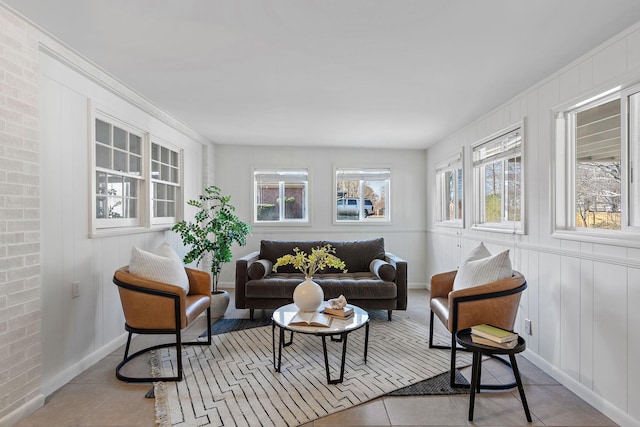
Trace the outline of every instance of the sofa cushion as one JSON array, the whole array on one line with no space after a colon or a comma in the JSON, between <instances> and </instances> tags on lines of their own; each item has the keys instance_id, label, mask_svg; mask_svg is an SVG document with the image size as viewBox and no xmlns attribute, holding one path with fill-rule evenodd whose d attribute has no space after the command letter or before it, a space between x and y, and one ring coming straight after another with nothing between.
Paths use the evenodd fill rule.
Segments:
<instances>
[{"instance_id":1,"label":"sofa cushion","mask_svg":"<svg viewBox=\"0 0 640 427\"><path fill-rule=\"evenodd\" d=\"M396 274L396 269L389 263L383 260L377 259L373 259L370 264L370 271L378 276L381 280L385 281L390 282L394 281Z\"/></svg>"},{"instance_id":2,"label":"sofa cushion","mask_svg":"<svg viewBox=\"0 0 640 427\"><path fill-rule=\"evenodd\" d=\"M460 266L453 283L453 291L489 283L499 280L510 278L513 274L513 272L509 256L509 249L496 255L476 260L465 262Z\"/></svg>"},{"instance_id":3,"label":"sofa cushion","mask_svg":"<svg viewBox=\"0 0 640 427\"><path fill-rule=\"evenodd\" d=\"M352 241L324 241L322 245L331 244L336 250L335 255L343 261L349 273L366 272L370 272L370 264L372 260L377 259L384 260L385 256L384 238L375 238L377 239ZM339 270L332 268L328 268L324 272L339 272Z\"/></svg>"},{"instance_id":4,"label":"sofa cushion","mask_svg":"<svg viewBox=\"0 0 640 427\"><path fill-rule=\"evenodd\" d=\"M343 294L348 301L365 299L372 300L385 300L397 298L397 286L392 282L384 282L370 272L362 272L358 273L327 273L314 276L313 281L319 284L323 290L325 300L338 297ZM291 299L294 288L304 280L303 275L298 273L284 273L280 274L273 274L266 278L259 280L249 280L245 285L246 294L247 298L266 299Z\"/></svg>"},{"instance_id":5,"label":"sofa cushion","mask_svg":"<svg viewBox=\"0 0 640 427\"><path fill-rule=\"evenodd\" d=\"M247 273L250 279L256 280L261 279L271 273L273 265L273 263L266 259L258 259L250 264Z\"/></svg>"}]
</instances>

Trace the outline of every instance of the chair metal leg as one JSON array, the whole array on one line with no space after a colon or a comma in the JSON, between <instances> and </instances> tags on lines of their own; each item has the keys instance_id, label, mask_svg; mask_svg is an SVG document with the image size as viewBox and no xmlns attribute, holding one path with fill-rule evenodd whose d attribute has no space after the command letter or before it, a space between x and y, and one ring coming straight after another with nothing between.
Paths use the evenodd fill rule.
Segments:
<instances>
[{"instance_id":1,"label":"chair metal leg","mask_svg":"<svg viewBox=\"0 0 640 427\"><path fill-rule=\"evenodd\" d=\"M450 373L450 386L453 388L467 388L470 386L468 384L458 383L455 382L456 360L456 353L458 349L457 344L455 338L455 333L451 333L451 342L450 346L439 345L433 343L434 325L435 316L432 310L430 313L429 338L429 348L444 349L451 350ZM461 347L460 350L467 351Z\"/></svg>"},{"instance_id":2,"label":"chair metal leg","mask_svg":"<svg viewBox=\"0 0 640 427\"><path fill-rule=\"evenodd\" d=\"M116 366L116 376L119 380L132 383L147 383L159 381L181 381L183 378L182 347L191 345L206 346L211 345L212 341L211 334L211 310L207 308L208 339L205 341L198 341L182 342L181 330L148 330L132 328L125 324L125 329L129 332L123 360ZM176 351L177 371L177 375L164 377L133 377L127 376L121 373L121 369L132 360L151 351L163 348L170 348L175 347ZM129 352L133 333L146 334L171 334L175 335L175 342L156 345L144 348L130 355Z\"/></svg>"}]
</instances>

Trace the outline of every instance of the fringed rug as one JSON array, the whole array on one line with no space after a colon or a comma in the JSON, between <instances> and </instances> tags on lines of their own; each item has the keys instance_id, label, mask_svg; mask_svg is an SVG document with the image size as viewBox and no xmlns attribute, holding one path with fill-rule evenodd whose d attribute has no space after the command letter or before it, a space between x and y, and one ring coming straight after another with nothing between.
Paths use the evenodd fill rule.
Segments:
<instances>
[{"instance_id":1,"label":"fringed rug","mask_svg":"<svg viewBox=\"0 0 640 427\"><path fill-rule=\"evenodd\" d=\"M363 358L365 328L349 333L346 364L343 384L327 385L321 338L312 335L294 334L294 344L283 349L281 373L274 372L272 348L272 328L268 326L243 330L212 336L213 344L209 347L188 347L183 350L184 380L180 382L155 383L157 423L161 426L297 426L384 395L390 392L438 375L449 370L449 350L428 349L428 327L405 320L371 321L367 364ZM159 355L159 369L162 375L175 374L175 350L163 349ZM338 376L342 344L327 340L332 378ZM470 364L470 354L460 354L460 362Z\"/></svg>"}]
</instances>

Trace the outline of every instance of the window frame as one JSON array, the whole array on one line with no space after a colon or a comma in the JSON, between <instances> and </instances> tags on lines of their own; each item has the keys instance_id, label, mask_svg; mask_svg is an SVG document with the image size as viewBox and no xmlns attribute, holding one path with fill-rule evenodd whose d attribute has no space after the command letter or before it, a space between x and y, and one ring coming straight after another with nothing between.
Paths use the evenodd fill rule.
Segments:
<instances>
[{"instance_id":1,"label":"window frame","mask_svg":"<svg viewBox=\"0 0 640 427\"><path fill-rule=\"evenodd\" d=\"M184 213L184 205L183 201L184 193L184 150L175 144L170 143L146 131L142 128L120 118L106 109L89 100L88 107L88 160L89 186L89 238L95 238L170 229ZM97 173L104 170L108 173L113 170L97 166L96 151L97 138L96 131L96 119L105 122L111 126L115 126L139 137L141 146L140 153L140 171L139 175L118 172L115 174L138 179L137 218L129 219L97 218ZM175 217L153 217L152 180L151 175L152 167L151 152L152 142L158 145L166 147L179 154L179 170L178 175L179 187L176 205Z\"/></svg>"},{"instance_id":2,"label":"window frame","mask_svg":"<svg viewBox=\"0 0 640 427\"><path fill-rule=\"evenodd\" d=\"M387 225L392 224L391 191L393 172L391 167L387 165L381 166L340 166L334 165L333 170L333 184L332 191L333 195L332 212L332 221L334 225ZM363 192L364 184L367 180L360 180L358 194L359 204L362 208L359 211L357 219L338 219L338 201L346 198L338 196L337 186L338 184L338 173L342 172L347 173L365 175L370 172L373 176L381 171L385 171L388 177L385 180L385 215L382 219L365 215L364 211L365 199ZM350 196L345 199L350 199Z\"/></svg>"},{"instance_id":3,"label":"window frame","mask_svg":"<svg viewBox=\"0 0 640 427\"><path fill-rule=\"evenodd\" d=\"M475 230L525 235L526 233L526 169L525 165L526 135L526 118L488 136L471 145L471 151L473 220L471 228ZM484 221L482 209L484 205L482 200L485 193L483 187L485 182L481 176L481 169L488 163L507 162L515 156L520 155L520 181L519 185L520 201L520 221L501 220L501 222L488 222ZM518 147L504 151L492 156L488 156L479 161L474 160L476 151L482 147L498 141L502 138L519 130L520 136L520 142ZM507 167L502 173L503 176L509 172ZM504 193L506 178L502 185ZM496 159L492 162L488 160L492 158ZM502 199L502 207L506 203Z\"/></svg>"},{"instance_id":4,"label":"window frame","mask_svg":"<svg viewBox=\"0 0 640 427\"><path fill-rule=\"evenodd\" d=\"M101 231L107 232L111 230L127 229L145 226L144 212L144 201L146 197L145 188L145 175L148 168L144 162L146 142L149 135L140 129L130 125L102 111L96 110L90 116L90 148L89 152L90 156L91 209L90 208L91 218L90 222L92 230L91 234L95 234ZM97 119L110 125L112 130L114 126L125 131L129 134L134 134L140 138L141 148L141 170L139 175L124 172L97 166L96 153L98 141L96 135L96 123ZM137 217L133 218L97 218L97 200L98 196L97 187L98 184L96 176L98 172L102 172L113 175L134 179L138 182L137 207ZM109 137L113 140L113 134Z\"/></svg>"},{"instance_id":5,"label":"window frame","mask_svg":"<svg viewBox=\"0 0 640 427\"><path fill-rule=\"evenodd\" d=\"M611 244L622 244L633 247L640 247L638 239L640 232L640 213L637 208L640 204L640 189L637 178L633 181L633 168L640 160L640 139L634 148L630 139L631 124L630 97L637 95L638 122L640 128L640 83L625 84L588 94L581 99L558 107L553 110L554 118L554 148L555 160L553 164L553 209L554 215L552 237L596 243ZM576 149L571 116L581 111L607 102L620 97L621 139L621 193L620 197L621 219L621 226L620 230L580 227L576 227L575 188ZM640 134L640 129L635 129L636 133Z\"/></svg>"},{"instance_id":6,"label":"window frame","mask_svg":"<svg viewBox=\"0 0 640 427\"><path fill-rule=\"evenodd\" d=\"M251 195L251 206L252 211L251 224L254 226L292 226L310 225L311 221L310 196L311 186L310 172L308 167L253 167L251 171L252 188ZM303 218L286 218L285 204L279 204L278 220L258 220L258 187L259 183L256 179L256 174L261 172L265 175L271 172L274 176L299 173L306 173L306 181L297 182L297 184L304 186L304 201L302 205L302 209L304 214ZM278 199L286 198L286 181L282 180L278 180Z\"/></svg>"},{"instance_id":7,"label":"window frame","mask_svg":"<svg viewBox=\"0 0 640 427\"><path fill-rule=\"evenodd\" d=\"M435 223L437 226L457 228L465 228L465 184L464 155L464 146L459 151L449 156L435 166L436 197L435 212ZM446 219L446 212L448 209L449 199L447 196L447 184L446 173L460 170L459 181L456 181L456 185L461 187L460 191L462 194L460 213L460 218ZM460 200L456 196L454 200Z\"/></svg>"},{"instance_id":8,"label":"window frame","mask_svg":"<svg viewBox=\"0 0 640 427\"><path fill-rule=\"evenodd\" d=\"M148 168L149 172L149 210L150 224L153 226L172 225L176 223L181 214L181 208L183 205L183 183L184 179L183 174L183 161L184 153L182 149L159 138L151 136L149 144ZM160 149L166 149L170 151L170 156L173 152L178 156L177 163L177 182L172 182L154 178L153 175L153 146L154 144L160 147ZM175 187L175 195L174 199L175 207L174 216L155 216L155 210L154 206L156 199L154 199L154 184L165 185ZM158 163L163 164L162 159ZM167 166L174 167L172 164ZM167 201L170 199L164 199Z\"/></svg>"}]
</instances>

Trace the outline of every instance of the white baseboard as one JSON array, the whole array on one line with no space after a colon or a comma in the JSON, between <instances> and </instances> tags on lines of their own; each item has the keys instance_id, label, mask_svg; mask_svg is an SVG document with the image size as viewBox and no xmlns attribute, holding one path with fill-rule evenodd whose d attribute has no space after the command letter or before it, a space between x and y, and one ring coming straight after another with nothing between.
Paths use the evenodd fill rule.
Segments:
<instances>
[{"instance_id":1,"label":"white baseboard","mask_svg":"<svg viewBox=\"0 0 640 427\"><path fill-rule=\"evenodd\" d=\"M39 394L34 398L2 418L0 418L0 426L5 427L12 427L18 424L22 420L30 415L43 406L45 401L45 397L43 394Z\"/></svg>"},{"instance_id":2,"label":"white baseboard","mask_svg":"<svg viewBox=\"0 0 640 427\"><path fill-rule=\"evenodd\" d=\"M105 345L64 370L58 373L54 377L43 380L42 391L45 396L48 396L69 382L78 375L126 343L127 333L125 333Z\"/></svg>"},{"instance_id":3,"label":"white baseboard","mask_svg":"<svg viewBox=\"0 0 640 427\"><path fill-rule=\"evenodd\" d=\"M540 368L572 392L611 419L622 427L640 427L640 420L634 419L627 413L604 399L585 386L563 372L533 352L527 349L523 354L527 359Z\"/></svg>"}]
</instances>

